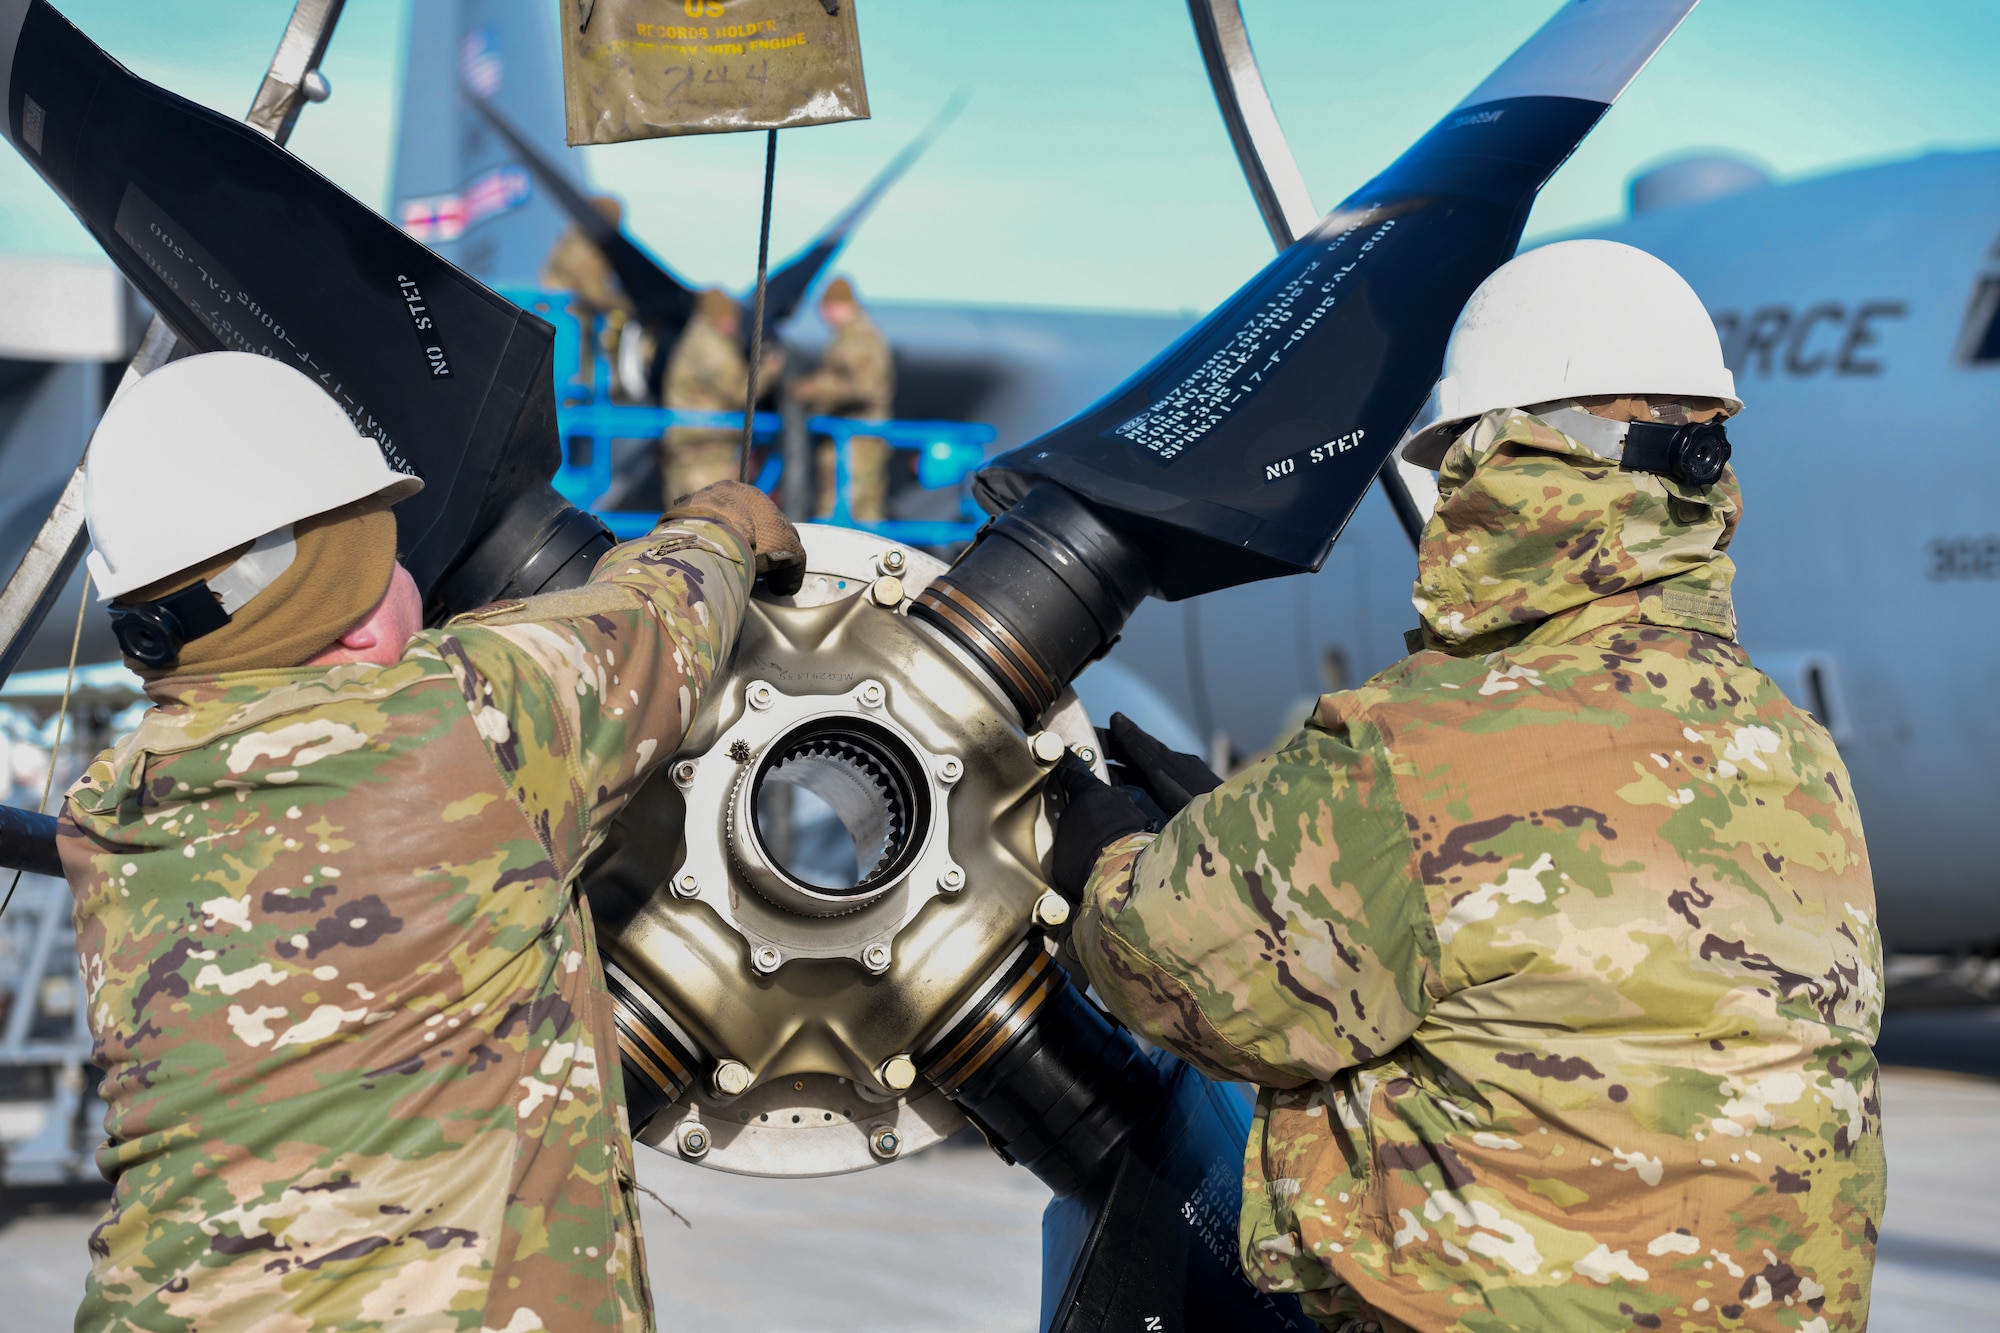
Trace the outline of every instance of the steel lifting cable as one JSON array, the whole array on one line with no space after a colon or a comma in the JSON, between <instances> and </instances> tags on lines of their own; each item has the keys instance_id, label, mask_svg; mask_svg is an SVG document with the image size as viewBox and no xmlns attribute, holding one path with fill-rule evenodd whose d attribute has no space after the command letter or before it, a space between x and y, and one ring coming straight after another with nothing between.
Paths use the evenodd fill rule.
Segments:
<instances>
[{"instance_id":1,"label":"steel lifting cable","mask_svg":"<svg viewBox=\"0 0 2000 1333\"><path fill-rule=\"evenodd\" d=\"M87 569L83 580L63 689L59 705L44 786L36 812L44 815L53 788L80 645L81 632L87 612L91 578ZM4 899L0 899L0 917L4 917L16 892L23 872L17 869Z\"/></svg>"},{"instance_id":2,"label":"steel lifting cable","mask_svg":"<svg viewBox=\"0 0 2000 1333\"><path fill-rule=\"evenodd\" d=\"M746 399L738 480L747 483L751 481L751 459L755 409L759 388L767 282L769 241L772 211L775 164L778 130L767 131L767 142L756 284L754 296Z\"/></svg>"}]
</instances>

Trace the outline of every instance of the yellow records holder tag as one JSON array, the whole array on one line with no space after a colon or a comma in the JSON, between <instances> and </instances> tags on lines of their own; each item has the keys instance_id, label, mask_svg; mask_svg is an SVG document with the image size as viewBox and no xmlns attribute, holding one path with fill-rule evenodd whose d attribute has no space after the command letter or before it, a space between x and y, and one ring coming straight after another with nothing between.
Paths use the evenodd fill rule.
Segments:
<instances>
[{"instance_id":1,"label":"yellow records holder tag","mask_svg":"<svg viewBox=\"0 0 2000 1333\"><path fill-rule=\"evenodd\" d=\"M853 0L560 0L568 143L573 145L609 143L664 136L788 128L867 118L869 114Z\"/></svg>"}]
</instances>

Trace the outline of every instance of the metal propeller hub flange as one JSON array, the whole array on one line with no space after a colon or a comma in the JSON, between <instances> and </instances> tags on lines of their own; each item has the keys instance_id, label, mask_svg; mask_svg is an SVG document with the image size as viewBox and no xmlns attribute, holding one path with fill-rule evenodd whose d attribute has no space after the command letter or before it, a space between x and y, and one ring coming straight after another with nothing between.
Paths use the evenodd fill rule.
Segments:
<instances>
[{"instance_id":1,"label":"metal propeller hub flange","mask_svg":"<svg viewBox=\"0 0 2000 1333\"><path fill-rule=\"evenodd\" d=\"M891 688L872 678L838 694L790 694L759 678L741 686L745 705L700 761L680 770L689 831L720 828L719 838L689 836L684 859L668 881L679 898L704 902L742 933L753 968L766 973L794 958L849 958L869 972L884 971L895 936L946 884L963 882L964 870L951 860L948 794L964 766L959 756L933 751L898 722ZM743 884L755 891L755 901L739 893Z\"/></svg>"},{"instance_id":2,"label":"metal propeller hub flange","mask_svg":"<svg viewBox=\"0 0 2000 1333\"><path fill-rule=\"evenodd\" d=\"M1073 695L1065 695L1033 734L979 662L905 610L945 567L928 554L858 530L803 525L808 573L797 595L754 597L734 660L704 691L695 725L675 756L646 780L612 827L584 875L604 952L634 994L628 1025L655 1060L666 1030L691 1053L692 1079L659 1090L639 1139L707 1167L763 1175L813 1175L858 1169L919 1151L964 1125L957 1108L918 1074L912 1056L1035 932L1051 835L1040 790L1064 744L1090 751L1095 734ZM628 1057L628 1083L647 1066Z\"/></svg>"}]
</instances>

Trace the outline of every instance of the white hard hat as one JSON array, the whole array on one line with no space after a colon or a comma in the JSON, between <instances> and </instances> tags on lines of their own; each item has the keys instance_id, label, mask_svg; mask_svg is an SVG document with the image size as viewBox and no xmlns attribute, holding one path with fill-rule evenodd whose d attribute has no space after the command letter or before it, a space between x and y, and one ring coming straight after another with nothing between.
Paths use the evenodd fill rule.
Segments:
<instances>
[{"instance_id":1,"label":"white hard hat","mask_svg":"<svg viewBox=\"0 0 2000 1333\"><path fill-rule=\"evenodd\" d=\"M339 405L308 376L270 358L236 352L220 352L186 357L151 373L119 395L107 409L90 442L85 469L84 503L92 547L87 564L101 601L116 598L324 512L379 494L396 503L423 488L421 479L390 469L375 441L359 433Z\"/></svg>"},{"instance_id":2,"label":"white hard hat","mask_svg":"<svg viewBox=\"0 0 2000 1333\"><path fill-rule=\"evenodd\" d=\"M1558 242L1523 253L1496 270L1473 292L1450 335L1439 381L1399 446L1400 458L1433 470L1465 422L1495 408L1520 407L1596 395L1646 395L1721 399L1732 413L1742 408L1713 324L1696 292L1669 265L1642 250L1620 243L1593 239Z\"/></svg>"}]
</instances>

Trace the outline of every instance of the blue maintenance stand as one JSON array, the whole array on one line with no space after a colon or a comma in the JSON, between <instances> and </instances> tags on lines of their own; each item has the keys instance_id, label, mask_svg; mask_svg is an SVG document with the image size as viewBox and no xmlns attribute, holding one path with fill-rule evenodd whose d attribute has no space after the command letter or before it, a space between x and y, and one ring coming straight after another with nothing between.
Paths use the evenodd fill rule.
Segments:
<instances>
[{"instance_id":1,"label":"blue maintenance stand","mask_svg":"<svg viewBox=\"0 0 2000 1333\"><path fill-rule=\"evenodd\" d=\"M553 484L570 502L593 511L620 540L643 536L658 522L658 512L600 509L599 505L613 484L613 440L657 441L670 426L742 430L742 413L677 410L618 402L612 396L613 371L594 329L586 330L570 308L567 293L528 288L508 288L500 293L553 324L557 333L553 355L563 459ZM892 541L919 547L951 547L970 541L986 517L967 493L959 495L959 519L858 521L850 511L850 441L857 436L877 437L899 452L915 453L917 483L928 490L963 489L966 478L983 463L996 430L989 424L955 421L863 420L815 415L806 421L808 435L832 442L835 462L835 501L832 513L820 521L872 531ZM760 411L752 420L753 440L765 444L777 438L783 425L779 414ZM776 492L784 461L773 452L754 482L767 492Z\"/></svg>"}]
</instances>

